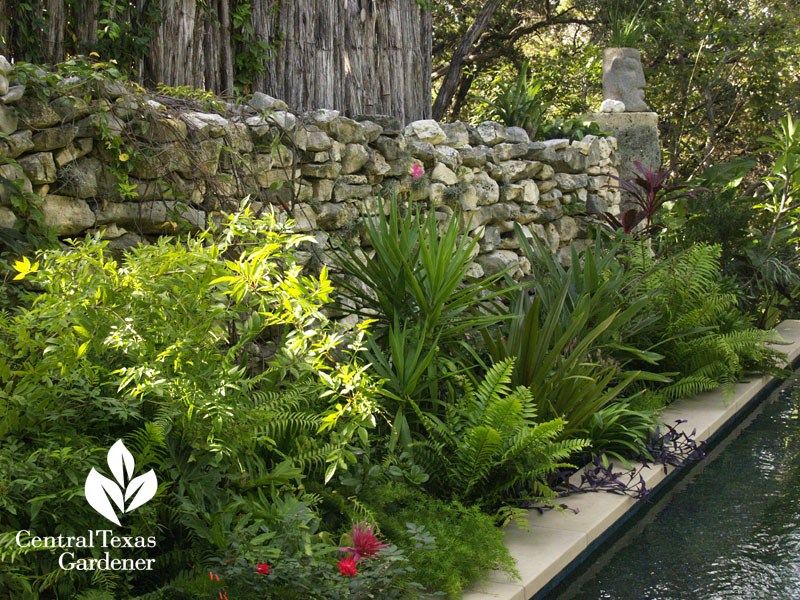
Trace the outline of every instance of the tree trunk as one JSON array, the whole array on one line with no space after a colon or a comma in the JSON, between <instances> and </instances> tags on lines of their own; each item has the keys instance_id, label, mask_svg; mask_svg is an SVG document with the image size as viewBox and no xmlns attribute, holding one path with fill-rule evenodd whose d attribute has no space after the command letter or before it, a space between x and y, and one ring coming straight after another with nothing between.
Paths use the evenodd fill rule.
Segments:
<instances>
[{"instance_id":1,"label":"tree trunk","mask_svg":"<svg viewBox=\"0 0 800 600\"><path fill-rule=\"evenodd\" d=\"M153 43L153 50L148 58L146 68L146 80L154 82L162 82L171 86L189 85L202 88L206 61L213 59L203 52L204 13L197 5L196 0L171 0L167 2L161 1L162 22L158 25Z\"/></svg>"},{"instance_id":2,"label":"tree trunk","mask_svg":"<svg viewBox=\"0 0 800 600\"><path fill-rule=\"evenodd\" d=\"M230 19L229 0L219 0L220 41L219 54L219 66L221 73L220 79L221 83L219 90L215 90L225 95L233 95L234 89L234 78L231 35L230 28L231 24Z\"/></svg>"},{"instance_id":3,"label":"tree trunk","mask_svg":"<svg viewBox=\"0 0 800 600\"><path fill-rule=\"evenodd\" d=\"M284 36L267 68L263 81L257 80L255 88L282 99L293 109L332 108L349 115L366 114L390 114L403 122L430 117L431 13L420 8L416 0L294 0L290 2L279 2L277 15L259 6L259 16L253 14L254 30L263 34L281 32Z\"/></svg>"},{"instance_id":4,"label":"tree trunk","mask_svg":"<svg viewBox=\"0 0 800 600\"><path fill-rule=\"evenodd\" d=\"M64 38L64 34L66 26L66 12L64 4L64 0L47 0L47 28L46 59L48 62L55 63L63 61L65 57Z\"/></svg>"},{"instance_id":5,"label":"tree trunk","mask_svg":"<svg viewBox=\"0 0 800 600\"><path fill-rule=\"evenodd\" d=\"M443 82L433 106L433 119L442 120L458 87L463 61L487 26L502 0L488 0L462 39L455 51L449 65Z\"/></svg>"}]
</instances>

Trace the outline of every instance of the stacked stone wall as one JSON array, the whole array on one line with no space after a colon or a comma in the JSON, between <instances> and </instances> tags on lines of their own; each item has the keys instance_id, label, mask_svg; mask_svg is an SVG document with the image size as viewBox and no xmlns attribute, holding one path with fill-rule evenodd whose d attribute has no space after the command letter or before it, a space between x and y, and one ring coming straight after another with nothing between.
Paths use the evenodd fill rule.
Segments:
<instances>
[{"instance_id":1,"label":"stacked stone wall","mask_svg":"<svg viewBox=\"0 0 800 600\"><path fill-rule=\"evenodd\" d=\"M404 126L391 117L370 115L349 119L332 110L319 110L299 115L290 113L283 102L261 94L236 104L207 101L205 105L135 91L118 82L91 82L76 78L58 81L49 97L14 82L13 68L4 61L0 61L0 76L6 83L0 102L0 194L0 227L22 229L30 217L13 198L23 195L40 208L44 222L63 239L101 230L112 251L131 247L182 227L202 227L211 213L236 207L244 196L250 195L257 210L270 206L295 220L297 230L313 235L319 243L300 252L303 262L328 262L327 247L336 236L360 243L360 219L395 191L444 215L459 209L471 233L481 237L474 274L491 273L512 265L515 276L529 274L530 266L520 254L513 226L518 222L529 237L537 236L566 263L569 259L568 244L586 245L590 236L586 215L619 211L619 194L608 186L617 172L615 139L589 136L580 141L558 140L531 142L524 130L489 121L476 125L417 121Z\"/></svg>"}]
</instances>

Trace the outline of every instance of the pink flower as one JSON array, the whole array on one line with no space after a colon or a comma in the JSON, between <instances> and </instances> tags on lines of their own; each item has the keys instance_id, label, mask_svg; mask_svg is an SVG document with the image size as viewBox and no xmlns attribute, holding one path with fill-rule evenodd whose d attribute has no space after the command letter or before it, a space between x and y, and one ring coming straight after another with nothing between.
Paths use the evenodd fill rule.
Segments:
<instances>
[{"instance_id":1,"label":"pink flower","mask_svg":"<svg viewBox=\"0 0 800 600\"><path fill-rule=\"evenodd\" d=\"M356 563L353 556L349 556L345 558L342 558L338 564L339 569L341 575L350 576L355 576L359 572L356 567Z\"/></svg>"},{"instance_id":2,"label":"pink flower","mask_svg":"<svg viewBox=\"0 0 800 600\"><path fill-rule=\"evenodd\" d=\"M381 542L374 534L374 526L367 528L367 522L363 521L361 524L353 523L351 537L352 543L352 547L340 548L340 551L352 554L355 561L359 562L364 558L369 558L377 554L381 549L389 545Z\"/></svg>"},{"instance_id":3,"label":"pink flower","mask_svg":"<svg viewBox=\"0 0 800 600\"><path fill-rule=\"evenodd\" d=\"M256 570L259 574L264 575L271 573L269 565L266 563L258 563L256 569Z\"/></svg>"},{"instance_id":4,"label":"pink flower","mask_svg":"<svg viewBox=\"0 0 800 600\"><path fill-rule=\"evenodd\" d=\"M417 162L415 162L412 167L412 172L411 174L414 179L418 179L423 175L424 171L423 167Z\"/></svg>"}]
</instances>

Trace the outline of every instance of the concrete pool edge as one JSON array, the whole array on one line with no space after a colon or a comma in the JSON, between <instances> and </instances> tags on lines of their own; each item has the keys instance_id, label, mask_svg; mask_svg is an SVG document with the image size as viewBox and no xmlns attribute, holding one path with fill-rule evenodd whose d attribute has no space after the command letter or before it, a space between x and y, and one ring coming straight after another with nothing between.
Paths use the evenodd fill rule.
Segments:
<instances>
[{"instance_id":1,"label":"concrete pool edge","mask_svg":"<svg viewBox=\"0 0 800 600\"><path fill-rule=\"evenodd\" d=\"M521 578L517 581L500 571L491 571L484 581L475 584L462 595L462 600L537 600L559 583L579 564L585 561L599 545L647 504L628 497L609 493L588 493L566 497L565 502L572 508L578 509L579 513L554 511L542 513L532 509L528 514L529 528L526 532L513 525L507 528L505 542L517 564ZM781 381L773 376L756 376L749 380L673 403L662 413L661 422L672 423L679 418L688 420L679 429L690 432L695 428L697 440L713 440ZM776 347L787 354L788 365L793 365L800 356L800 320L786 320L775 328L786 343ZM656 467L644 469L641 474L648 488L656 493L681 469Z\"/></svg>"}]
</instances>

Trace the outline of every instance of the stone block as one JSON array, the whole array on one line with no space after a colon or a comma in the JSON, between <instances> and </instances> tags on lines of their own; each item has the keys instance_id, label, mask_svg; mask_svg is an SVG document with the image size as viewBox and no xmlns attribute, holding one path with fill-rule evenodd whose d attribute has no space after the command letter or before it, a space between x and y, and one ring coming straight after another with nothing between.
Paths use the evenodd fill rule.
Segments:
<instances>
[{"instance_id":1,"label":"stone block","mask_svg":"<svg viewBox=\"0 0 800 600\"><path fill-rule=\"evenodd\" d=\"M55 125L61 121L60 115L48 104L31 94L25 96L15 104L21 128L36 129L41 129Z\"/></svg>"},{"instance_id":2,"label":"stone block","mask_svg":"<svg viewBox=\"0 0 800 600\"><path fill-rule=\"evenodd\" d=\"M338 141L345 144L358 143L362 143L366 142L366 138L365 127L360 123L354 120L341 116L331 122L329 128L330 134Z\"/></svg>"},{"instance_id":3,"label":"stone block","mask_svg":"<svg viewBox=\"0 0 800 600\"><path fill-rule=\"evenodd\" d=\"M82 198L90 198L98 195L99 189L99 185L103 180L103 175L104 169L102 164L98 159L91 157L85 157L63 168L59 172L59 186L56 191L64 195L75 196Z\"/></svg>"},{"instance_id":4,"label":"stone block","mask_svg":"<svg viewBox=\"0 0 800 600\"><path fill-rule=\"evenodd\" d=\"M404 135L409 138L435 145L443 143L448 138L439 123L431 119L414 121L408 124L403 131Z\"/></svg>"},{"instance_id":5,"label":"stone block","mask_svg":"<svg viewBox=\"0 0 800 600\"><path fill-rule=\"evenodd\" d=\"M52 228L59 235L70 235L79 234L95 225L95 215L84 200L75 198L55 195L46 195L40 205L45 225Z\"/></svg>"},{"instance_id":6,"label":"stone block","mask_svg":"<svg viewBox=\"0 0 800 600\"><path fill-rule=\"evenodd\" d=\"M47 152L41 152L20 157L18 161L28 179L34 184L41 184L56 182L56 167L51 153Z\"/></svg>"},{"instance_id":7,"label":"stone block","mask_svg":"<svg viewBox=\"0 0 800 600\"><path fill-rule=\"evenodd\" d=\"M475 187L478 198L478 205L483 206L490 205L498 202L500 195L499 186L497 182L484 172L478 172L473 180L472 185Z\"/></svg>"},{"instance_id":8,"label":"stone block","mask_svg":"<svg viewBox=\"0 0 800 600\"><path fill-rule=\"evenodd\" d=\"M305 164L301 166L301 172L303 176L318 179L335 179L340 174L342 167L341 163L330 162L322 164Z\"/></svg>"},{"instance_id":9,"label":"stone block","mask_svg":"<svg viewBox=\"0 0 800 600\"><path fill-rule=\"evenodd\" d=\"M192 229L204 228L206 221L206 214L200 210L190 207L183 206L179 203L174 201L152 201L154 202L118 203L108 203L103 210L96 213L96 225L102 225L112 223L132 231L149 234L155 234L174 230L173 223L181 223Z\"/></svg>"},{"instance_id":10,"label":"stone block","mask_svg":"<svg viewBox=\"0 0 800 600\"><path fill-rule=\"evenodd\" d=\"M15 158L26 152L32 151L34 147L31 130L22 130L12 134L8 138L0 140L0 157L4 157Z\"/></svg>"},{"instance_id":11,"label":"stone block","mask_svg":"<svg viewBox=\"0 0 800 600\"><path fill-rule=\"evenodd\" d=\"M441 145L436 147L435 146L434 155L435 161L445 164L450 169L455 170L461 165L461 156L458 150L455 149L446 145Z\"/></svg>"},{"instance_id":12,"label":"stone block","mask_svg":"<svg viewBox=\"0 0 800 600\"><path fill-rule=\"evenodd\" d=\"M13 109L0 105L0 133L8 135L13 134L17 129L19 122L17 115Z\"/></svg>"},{"instance_id":13,"label":"stone block","mask_svg":"<svg viewBox=\"0 0 800 600\"><path fill-rule=\"evenodd\" d=\"M508 139L506 129L502 124L492 121L486 121L479 124L475 128L475 132L481 144L488 146L494 146Z\"/></svg>"},{"instance_id":14,"label":"stone block","mask_svg":"<svg viewBox=\"0 0 800 600\"><path fill-rule=\"evenodd\" d=\"M361 144L351 143L346 145L344 154L342 158L342 168L341 173L346 174L354 173L360 170L370 159L370 154L367 149Z\"/></svg>"},{"instance_id":15,"label":"stone block","mask_svg":"<svg viewBox=\"0 0 800 600\"><path fill-rule=\"evenodd\" d=\"M438 182L450 186L458 183L458 179L455 173L443 163L439 162L435 166L431 174L431 180L434 182Z\"/></svg>"},{"instance_id":16,"label":"stone block","mask_svg":"<svg viewBox=\"0 0 800 600\"><path fill-rule=\"evenodd\" d=\"M446 136L443 144L450 147L460 149L468 146L469 142L469 135L465 124L459 120L452 123L443 123L440 125Z\"/></svg>"},{"instance_id":17,"label":"stone block","mask_svg":"<svg viewBox=\"0 0 800 600\"><path fill-rule=\"evenodd\" d=\"M75 137L76 133L76 127L69 125L63 125L61 126L48 128L38 132L33 135L32 140L34 146L33 150L37 152L48 151L63 148L71 143Z\"/></svg>"}]
</instances>

